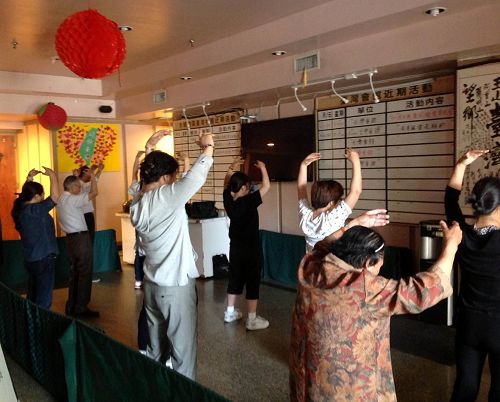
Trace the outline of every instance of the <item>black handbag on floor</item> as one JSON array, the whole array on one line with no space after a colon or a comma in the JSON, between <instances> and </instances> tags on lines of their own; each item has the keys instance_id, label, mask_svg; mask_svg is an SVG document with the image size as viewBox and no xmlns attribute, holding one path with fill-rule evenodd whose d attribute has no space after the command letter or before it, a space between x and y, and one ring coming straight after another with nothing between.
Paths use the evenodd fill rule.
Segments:
<instances>
[{"instance_id":1,"label":"black handbag on floor","mask_svg":"<svg viewBox=\"0 0 500 402\"><path fill-rule=\"evenodd\" d=\"M213 275L215 279L223 279L228 277L229 275L229 262L227 256L224 254L217 254L219 255L215 255L212 257L213 267Z\"/></svg>"},{"instance_id":2,"label":"black handbag on floor","mask_svg":"<svg viewBox=\"0 0 500 402\"><path fill-rule=\"evenodd\" d=\"M192 219L206 219L211 218L218 217L218 212L215 206L215 201L201 201L197 202L193 202L185 205L187 216Z\"/></svg>"}]
</instances>

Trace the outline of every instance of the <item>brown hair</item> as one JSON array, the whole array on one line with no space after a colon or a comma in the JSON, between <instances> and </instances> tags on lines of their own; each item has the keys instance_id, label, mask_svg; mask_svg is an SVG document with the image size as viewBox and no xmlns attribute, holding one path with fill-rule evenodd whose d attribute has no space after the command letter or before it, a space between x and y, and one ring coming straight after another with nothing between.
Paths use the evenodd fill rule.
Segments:
<instances>
[{"instance_id":1,"label":"brown hair","mask_svg":"<svg viewBox=\"0 0 500 402\"><path fill-rule=\"evenodd\" d=\"M314 209L322 208L332 201L336 204L340 200L344 193L343 186L338 182L334 180L327 180L323 181L315 181L312 186L311 191L311 204Z\"/></svg>"}]
</instances>

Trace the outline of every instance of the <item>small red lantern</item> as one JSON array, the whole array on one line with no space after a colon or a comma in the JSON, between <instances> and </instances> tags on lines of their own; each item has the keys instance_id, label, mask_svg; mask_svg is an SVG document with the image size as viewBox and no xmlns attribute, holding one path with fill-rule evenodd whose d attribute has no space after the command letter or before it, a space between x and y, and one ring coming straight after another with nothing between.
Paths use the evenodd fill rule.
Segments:
<instances>
[{"instance_id":1,"label":"small red lantern","mask_svg":"<svg viewBox=\"0 0 500 402\"><path fill-rule=\"evenodd\" d=\"M58 106L51 102L50 102L40 108L37 113L37 117L40 124L45 128L49 130L58 130L62 128L66 124L67 120L67 115L64 109Z\"/></svg>"},{"instance_id":2,"label":"small red lantern","mask_svg":"<svg viewBox=\"0 0 500 402\"><path fill-rule=\"evenodd\" d=\"M82 78L101 78L115 72L120 66L124 60L126 51L125 41L122 33L116 23L108 19L95 10L90 9L75 13L65 19L56 32L55 47L61 61L73 72Z\"/></svg>"}]
</instances>

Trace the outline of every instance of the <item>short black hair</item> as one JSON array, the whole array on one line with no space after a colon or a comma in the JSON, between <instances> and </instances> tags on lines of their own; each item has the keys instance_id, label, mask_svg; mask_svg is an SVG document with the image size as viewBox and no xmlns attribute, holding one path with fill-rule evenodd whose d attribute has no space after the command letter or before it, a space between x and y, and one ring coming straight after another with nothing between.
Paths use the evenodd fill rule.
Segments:
<instances>
[{"instance_id":1,"label":"short black hair","mask_svg":"<svg viewBox=\"0 0 500 402\"><path fill-rule=\"evenodd\" d=\"M20 231L20 218L21 212L26 202L31 201L36 195L40 195L44 193L44 188L40 183L33 181L28 181L24 183L22 188L21 193L18 194L18 198L14 202L13 207L11 211L11 215L13 219L15 224L16 230Z\"/></svg>"},{"instance_id":2,"label":"short black hair","mask_svg":"<svg viewBox=\"0 0 500 402\"><path fill-rule=\"evenodd\" d=\"M142 183L145 184L153 183L159 180L162 176L174 174L179 167L179 165L176 159L167 153L160 151L154 151L145 156L140 166L140 178Z\"/></svg>"},{"instance_id":3,"label":"short black hair","mask_svg":"<svg viewBox=\"0 0 500 402\"><path fill-rule=\"evenodd\" d=\"M371 229L361 226L354 226L346 231L341 238L331 244L330 248L330 252L350 265L356 268L363 268L367 260L369 266L376 264L384 254L384 241L381 235Z\"/></svg>"},{"instance_id":4,"label":"short black hair","mask_svg":"<svg viewBox=\"0 0 500 402\"><path fill-rule=\"evenodd\" d=\"M491 214L500 204L500 179L495 177L486 177L479 180L474 186L472 192L467 199L467 202L471 204L474 210L474 215L478 216Z\"/></svg>"},{"instance_id":5,"label":"short black hair","mask_svg":"<svg viewBox=\"0 0 500 402\"><path fill-rule=\"evenodd\" d=\"M231 176L231 177L229 181L228 187L231 193L236 193L240 190L243 185L245 185L249 186L250 182L250 180L249 176L242 172L238 171Z\"/></svg>"}]
</instances>

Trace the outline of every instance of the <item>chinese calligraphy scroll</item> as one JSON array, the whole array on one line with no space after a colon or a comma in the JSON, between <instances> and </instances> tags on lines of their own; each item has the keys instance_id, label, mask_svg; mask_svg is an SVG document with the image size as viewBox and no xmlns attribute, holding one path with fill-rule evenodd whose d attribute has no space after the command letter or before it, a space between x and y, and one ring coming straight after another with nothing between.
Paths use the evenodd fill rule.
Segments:
<instances>
[{"instance_id":1,"label":"chinese calligraphy scroll","mask_svg":"<svg viewBox=\"0 0 500 402\"><path fill-rule=\"evenodd\" d=\"M461 202L462 206L467 213L471 214L472 210L464 204L464 199L471 191L475 183L480 179L487 176L494 176L499 177L500 173L500 62L458 71L457 78L457 127L456 154L457 158L470 149L489 149L490 153L481 160L474 163L465 173Z\"/></svg>"}]
</instances>

